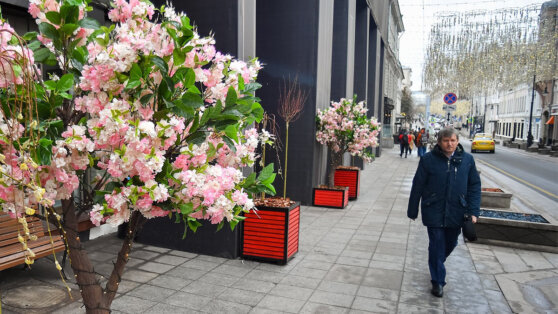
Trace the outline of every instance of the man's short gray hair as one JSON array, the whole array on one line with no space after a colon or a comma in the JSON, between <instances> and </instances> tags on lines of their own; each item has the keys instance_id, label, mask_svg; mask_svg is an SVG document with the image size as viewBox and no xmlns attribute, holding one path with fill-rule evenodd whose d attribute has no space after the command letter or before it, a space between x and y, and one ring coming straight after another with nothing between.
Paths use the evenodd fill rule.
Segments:
<instances>
[{"instance_id":1,"label":"man's short gray hair","mask_svg":"<svg viewBox=\"0 0 558 314\"><path fill-rule=\"evenodd\" d=\"M440 143L441 143L442 139L445 138L451 138L454 134L456 137L458 141L459 139L459 134L457 130L453 128L449 127L447 128L445 128L439 131L438 136L437 142Z\"/></svg>"}]
</instances>

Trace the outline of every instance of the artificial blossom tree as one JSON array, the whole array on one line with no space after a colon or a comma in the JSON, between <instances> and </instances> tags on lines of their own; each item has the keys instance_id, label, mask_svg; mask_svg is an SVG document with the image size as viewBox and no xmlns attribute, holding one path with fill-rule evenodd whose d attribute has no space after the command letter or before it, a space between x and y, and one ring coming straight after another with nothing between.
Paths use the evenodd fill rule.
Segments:
<instances>
[{"instance_id":1,"label":"artificial blossom tree","mask_svg":"<svg viewBox=\"0 0 558 314\"><path fill-rule=\"evenodd\" d=\"M336 168L342 164L343 155L347 152L351 155L360 157L367 162L371 162L375 156L367 149L376 147L378 144L378 134L381 128L379 123L374 117L368 118L366 113L368 109L365 106L363 101L356 103L356 96L352 99L347 99L343 98L336 102L332 101L329 107L323 111L318 110L316 118L317 124L316 138L319 143L327 146L331 156L328 171L328 187L334 187L334 176Z\"/></svg>"},{"instance_id":2,"label":"artificial blossom tree","mask_svg":"<svg viewBox=\"0 0 558 314\"><path fill-rule=\"evenodd\" d=\"M39 32L19 37L5 20L0 25L0 204L3 210L24 224L25 216L39 215L58 227L67 244L72 269L88 313L109 313L136 234L147 219L169 216L195 231L200 224L197 219L207 219L221 227L227 222L233 228L253 206L252 198L256 193L273 190L268 178L274 175L269 166L263 174L244 177L240 168L254 164L256 147L262 139L257 130L248 126L261 120L264 112L253 92L260 86L255 81L260 66L257 60L244 62L216 51L213 38L198 36L187 17L166 6L157 11L148 1L116 0L108 14L113 24L106 28L87 16L89 0L30 0L29 13L37 20ZM118 225L128 221L128 230L106 286L102 287L77 233L78 214L88 213L93 223ZM40 63L58 66L59 71L43 80L38 67ZM26 242L34 239L22 233L20 239L29 264L33 264L33 251L26 249Z\"/></svg>"}]
</instances>

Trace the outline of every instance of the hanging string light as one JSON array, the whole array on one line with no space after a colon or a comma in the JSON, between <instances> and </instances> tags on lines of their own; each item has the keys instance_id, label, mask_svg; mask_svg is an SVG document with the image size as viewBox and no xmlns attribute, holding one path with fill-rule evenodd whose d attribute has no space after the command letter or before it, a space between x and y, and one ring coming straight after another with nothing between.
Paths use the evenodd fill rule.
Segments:
<instances>
[{"instance_id":1,"label":"hanging string light","mask_svg":"<svg viewBox=\"0 0 558 314\"><path fill-rule=\"evenodd\" d=\"M503 88L511 88L520 84L529 83L535 73L538 81L550 80L558 77L556 62L557 58L558 35L555 18L551 15L541 15L539 5L531 5L521 8L447 13L436 15L437 22L432 25L426 53L426 59L424 71L424 85L434 93L441 93L445 91L454 91L465 97L480 93L491 93Z\"/></svg>"}]
</instances>

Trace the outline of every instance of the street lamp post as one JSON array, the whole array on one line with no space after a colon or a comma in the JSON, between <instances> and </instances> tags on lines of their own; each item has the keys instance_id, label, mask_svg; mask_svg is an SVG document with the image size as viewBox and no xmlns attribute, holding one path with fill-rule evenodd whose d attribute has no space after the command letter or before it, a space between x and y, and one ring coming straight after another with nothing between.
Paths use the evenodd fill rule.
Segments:
<instances>
[{"instance_id":1,"label":"street lamp post","mask_svg":"<svg viewBox=\"0 0 558 314\"><path fill-rule=\"evenodd\" d=\"M532 125L533 108L535 95L535 87L536 73L535 75L534 73L533 78L532 98L531 100L529 118L529 124L527 140L527 147L529 147L533 144Z\"/></svg>"}]
</instances>

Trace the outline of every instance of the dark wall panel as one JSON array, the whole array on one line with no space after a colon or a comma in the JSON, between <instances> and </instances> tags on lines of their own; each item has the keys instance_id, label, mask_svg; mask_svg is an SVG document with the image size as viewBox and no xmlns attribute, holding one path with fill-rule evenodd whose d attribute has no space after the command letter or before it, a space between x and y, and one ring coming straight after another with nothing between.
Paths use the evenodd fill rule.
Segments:
<instances>
[{"instance_id":1,"label":"dark wall panel","mask_svg":"<svg viewBox=\"0 0 558 314\"><path fill-rule=\"evenodd\" d=\"M334 4L333 39L332 40L332 64L331 87L331 100L337 100L346 96L347 74L347 65L348 23L348 14L349 0L337 0Z\"/></svg>"},{"instance_id":2,"label":"dark wall panel","mask_svg":"<svg viewBox=\"0 0 558 314\"><path fill-rule=\"evenodd\" d=\"M192 24L197 26L200 36L206 36L213 32L216 42L216 47L218 51L236 56L238 53L238 0L229 0L225 1L217 0L186 0L176 1L171 1L177 12L185 12L190 19ZM152 0L151 2L157 7L166 4L167 0Z\"/></svg>"},{"instance_id":3,"label":"dark wall panel","mask_svg":"<svg viewBox=\"0 0 558 314\"><path fill-rule=\"evenodd\" d=\"M354 92L357 96L358 100L366 100L367 96L367 62L368 40L368 27L370 19L370 14L366 0L357 0L356 6L355 27L355 47L354 70Z\"/></svg>"},{"instance_id":4,"label":"dark wall panel","mask_svg":"<svg viewBox=\"0 0 558 314\"><path fill-rule=\"evenodd\" d=\"M301 118L290 125L287 197L300 201L304 204L311 204L313 177L312 169L315 144L315 118L316 108L315 104L317 63L318 17L318 0L306 1L286 0L284 1L258 1L257 9L256 55L264 65L264 69L260 73L259 82L263 85L256 95L262 99L261 103L266 111L277 115L279 91L284 80L298 76L298 81L309 95ZM280 139L284 142L285 125L279 118ZM282 194L282 179L278 176L275 182L278 194ZM281 153L281 161L283 161L283 153Z\"/></svg>"}]
</instances>

